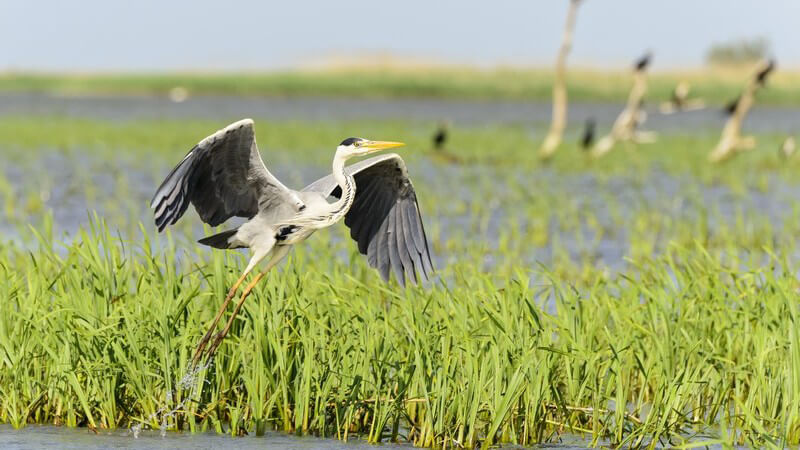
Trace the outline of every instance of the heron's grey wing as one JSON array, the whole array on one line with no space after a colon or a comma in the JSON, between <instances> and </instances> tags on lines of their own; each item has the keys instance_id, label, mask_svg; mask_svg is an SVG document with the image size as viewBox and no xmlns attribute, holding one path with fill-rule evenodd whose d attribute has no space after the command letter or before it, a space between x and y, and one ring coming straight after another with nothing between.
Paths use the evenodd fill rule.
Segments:
<instances>
[{"instance_id":1,"label":"heron's grey wing","mask_svg":"<svg viewBox=\"0 0 800 450\"><path fill-rule=\"evenodd\" d=\"M167 225L173 224L180 218L191 203L203 221L213 226L219 225L234 216L251 218L260 211L288 203L297 208L303 207L300 199L269 172L262 160L255 141L254 126L252 119L244 119L222 129L200 141L169 174L157 190L151 202L158 231L162 231Z\"/></svg>"},{"instance_id":2,"label":"heron's grey wing","mask_svg":"<svg viewBox=\"0 0 800 450\"><path fill-rule=\"evenodd\" d=\"M357 242L360 253L367 255L370 266L378 269L384 279L388 280L392 270L402 286L406 278L416 283L418 276L426 281L433 271L430 252L415 192L402 159L397 154L386 154L363 160L344 169L355 178L356 194L353 204L345 217L345 223L350 229L351 237ZM341 197L341 189L331 175L320 179L308 186L303 190L319 192L327 196Z\"/></svg>"}]
</instances>

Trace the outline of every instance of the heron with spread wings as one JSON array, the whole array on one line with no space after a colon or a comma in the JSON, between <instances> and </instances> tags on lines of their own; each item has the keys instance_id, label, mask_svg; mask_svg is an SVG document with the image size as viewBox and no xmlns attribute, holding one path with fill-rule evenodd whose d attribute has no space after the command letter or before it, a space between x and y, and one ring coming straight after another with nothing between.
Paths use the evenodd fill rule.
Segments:
<instances>
[{"instance_id":1,"label":"heron with spread wings","mask_svg":"<svg viewBox=\"0 0 800 450\"><path fill-rule=\"evenodd\" d=\"M434 270L415 192L403 161L398 154L379 155L345 167L346 160L404 145L396 142L349 138L340 143L333 158L333 173L314 182L300 191L287 188L268 171L257 148L253 120L244 118L201 140L169 174L157 190L151 203L158 232L177 222L191 203L203 222L215 227L235 216L250 219L241 226L198 240L202 244L221 249L250 248L252 255L244 271L229 291L207 332L200 341L193 357L194 363L213 355L230 328L244 301L259 281L287 255L292 246L305 240L317 230L331 226L343 218L361 254L366 255L370 266L377 269L384 280L389 281L391 271L402 286L406 278L415 283L419 280L427 280ZM219 321L244 280L263 259L267 263L245 287L226 324L207 349Z\"/></svg>"}]
</instances>

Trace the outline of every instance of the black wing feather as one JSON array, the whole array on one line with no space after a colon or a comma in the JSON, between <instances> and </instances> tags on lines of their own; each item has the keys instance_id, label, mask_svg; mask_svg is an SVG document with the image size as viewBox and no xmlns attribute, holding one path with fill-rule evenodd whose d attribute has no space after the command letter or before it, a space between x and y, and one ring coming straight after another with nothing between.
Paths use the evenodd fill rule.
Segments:
<instances>
[{"instance_id":1,"label":"black wing feather","mask_svg":"<svg viewBox=\"0 0 800 450\"><path fill-rule=\"evenodd\" d=\"M387 244L389 250L390 262L391 267L398 281L401 285L405 285L403 266L398 247L397 242L398 225L396 221L396 215L394 214L394 210L390 210L388 217Z\"/></svg>"},{"instance_id":2,"label":"black wing feather","mask_svg":"<svg viewBox=\"0 0 800 450\"><path fill-rule=\"evenodd\" d=\"M397 250L399 254L402 265L402 270L410 281L416 282L416 278L414 274L414 265L408 251L408 245L410 242L413 246L413 241L408 240L403 219L404 215L403 210L403 206L399 206L393 209L397 231L395 234ZM404 279L402 274L398 276L398 280Z\"/></svg>"},{"instance_id":3,"label":"black wing feather","mask_svg":"<svg viewBox=\"0 0 800 450\"><path fill-rule=\"evenodd\" d=\"M415 192L402 159L397 154L387 154L364 160L346 168L356 181L356 193L353 204L345 217L345 223L350 229L350 236L357 242L359 252L366 255L370 266L377 269L386 281L393 271L401 285L407 279L415 283L420 279L426 280L433 272L430 252ZM337 197L341 197L341 191L333 177L328 175L303 189Z\"/></svg>"},{"instance_id":4,"label":"black wing feather","mask_svg":"<svg viewBox=\"0 0 800 450\"><path fill-rule=\"evenodd\" d=\"M368 248L383 222L378 214L371 220L366 220L350 221L354 224L351 228L351 236L358 244L359 253L368 255ZM366 204L374 204L375 211L383 211L385 207L385 201L379 196L371 202ZM358 213L354 213L352 217L358 217Z\"/></svg>"},{"instance_id":5,"label":"black wing feather","mask_svg":"<svg viewBox=\"0 0 800 450\"><path fill-rule=\"evenodd\" d=\"M420 255L416 250L413 228L409 219L408 213L409 207L405 206L399 210L403 224L403 228L405 244L404 249L406 253L411 260L411 265L407 268L406 273L408 277L416 282L417 276L417 272L419 272L421 278L428 279L423 269Z\"/></svg>"},{"instance_id":6,"label":"black wing feather","mask_svg":"<svg viewBox=\"0 0 800 450\"><path fill-rule=\"evenodd\" d=\"M374 250L377 258L377 265L376 267L384 281L389 281L390 275L390 269L391 263L388 245L388 217L382 224L375 238L375 246Z\"/></svg>"},{"instance_id":7,"label":"black wing feather","mask_svg":"<svg viewBox=\"0 0 800 450\"><path fill-rule=\"evenodd\" d=\"M234 216L252 218L263 208L291 202L298 209L302 204L296 196L271 175L264 165L256 145L253 121L248 118L232 124L204 139L190 150L184 158L170 173L157 190L151 202L158 231L162 231L166 226L177 222L191 203L203 221L214 227Z\"/></svg>"}]
</instances>

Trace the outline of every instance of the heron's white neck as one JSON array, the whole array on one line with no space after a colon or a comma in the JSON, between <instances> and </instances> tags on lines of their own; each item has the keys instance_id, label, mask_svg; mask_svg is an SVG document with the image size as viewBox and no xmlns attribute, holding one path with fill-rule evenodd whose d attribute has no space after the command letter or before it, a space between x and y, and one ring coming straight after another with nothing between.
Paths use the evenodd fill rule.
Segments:
<instances>
[{"instance_id":1,"label":"heron's white neck","mask_svg":"<svg viewBox=\"0 0 800 450\"><path fill-rule=\"evenodd\" d=\"M354 178L345 172L344 167L347 157L341 155L337 152L333 160L333 175L339 186L342 192L340 199L332 204L332 221L337 221L346 214L352 205L355 197L356 188Z\"/></svg>"}]
</instances>

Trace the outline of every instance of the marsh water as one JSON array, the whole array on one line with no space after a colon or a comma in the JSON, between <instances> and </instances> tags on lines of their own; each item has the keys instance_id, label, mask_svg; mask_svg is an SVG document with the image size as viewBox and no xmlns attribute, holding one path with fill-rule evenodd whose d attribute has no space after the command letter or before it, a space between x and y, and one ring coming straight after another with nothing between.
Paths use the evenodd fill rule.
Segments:
<instances>
[{"instance_id":1,"label":"marsh water","mask_svg":"<svg viewBox=\"0 0 800 450\"><path fill-rule=\"evenodd\" d=\"M363 449L376 447L365 442L357 440L342 442L337 440L311 437L301 437L275 432L269 432L262 437L249 436L233 438L228 435L219 435L211 432L194 434L188 433L169 433L162 437L158 431L144 431L135 439L129 431L124 430L92 432L85 428L73 429L64 427L44 426L29 426L18 431L8 426L0 426L0 448L8 450L41 449L64 449L87 450L116 448L157 449L211 449L231 446L238 449L291 449L295 450L310 449L330 450L335 449ZM411 445L393 444L382 444L381 448L411 448Z\"/></svg>"},{"instance_id":2,"label":"marsh water","mask_svg":"<svg viewBox=\"0 0 800 450\"><path fill-rule=\"evenodd\" d=\"M352 99L317 97L285 97L251 98L228 96L194 96L179 104L164 97L148 96L66 96L30 93L0 93L0 115L55 115L112 120L167 118L220 119L230 120L247 117L275 120L353 120L368 119L373 120L410 119L424 121L450 120L460 125L505 124L538 125L549 123L551 112L550 102L473 101L426 99ZM719 129L726 120L720 108L712 106L703 110L667 115L657 114L658 105L652 104L645 107L649 111L646 127L659 132L693 132ZM800 122L800 109L756 105L745 121L746 128L754 133L793 133ZM618 103L570 103L569 112L570 123L581 124L588 118L594 118L600 127L610 126L623 107Z\"/></svg>"},{"instance_id":3,"label":"marsh water","mask_svg":"<svg viewBox=\"0 0 800 450\"><path fill-rule=\"evenodd\" d=\"M582 212L580 223L563 223L556 214L546 226L574 260L583 257L617 271L625 266L637 215L652 210L682 220L707 220L729 223L754 215L776 227L799 213L791 208L800 195L800 186L775 179L758 189L735 190L726 186L700 183L687 177L654 170L641 176L600 175L587 172L562 173L548 168L537 169L535 177L521 169L481 166L453 166L420 159L408 164L418 187L452 200L438 205L438 209L422 207L427 222L435 224L439 240L446 241L463 236L486 244L486 267L502 263L497 249L502 228L512 223L528 227L535 211L519 209L520 201L546 190L559 193L559 208ZM118 121L167 118L233 119L248 116L274 120L381 119L450 120L469 127L490 124L527 124L537 128L549 120L550 107L547 103L465 102L438 100L382 100L307 98L250 99L234 97L193 97L180 104L159 97L64 97L36 94L0 94L0 116L65 116ZM40 211L51 211L56 234L72 234L89 222L89 210L109 219L111 226L123 226L120 221L138 220L152 228L148 203L159 178L169 169L167 161L156 167L144 167L122 158L116 161L100 160L90 152L45 151L27 161L6 161L0 144L0 174L20 192L33 193L41 204ZM232 438L211 433L167 433L164 438L156 431L144 431L136 438L127 430L93 433L87 430L33 425L19 431L0 425L0 448L209 448L233 445L237 448L374 448L361 441L343 443L335 440L270 433L263 437ZM715 109L676 115L651 114L646 128L665 133L718 130L725 118ZM800 109L757 107L747 121L748 130L764 133L792 132L800 121ZM329 172L327 165L269 164L274 175L296 189ZM610 125L621 107L614 104L571 104L570 119L577 122L589 117ZM547 264L554 258L552 245L532 245L522 257L527 265ZM12 239L26 223L0 215L0 230L4 240ZM494 188L496 200L484 205L483 217L474 217L473 204L485 201L480 190ZM548 445L562 448L583 447L587 442L566 438L563 444ZM436 265L444 266L458 254L435 253ZM200 237L203 229L197 224L194 235ZM657 249L667 241L657 241ZM402 447L386 443L383 447Z\"/></svg>"},{"instance_id":4,"label":"marsh water","mask_svg":"<svg viewBox=\"0 0 800 450\"><path fill-rule=\"evenodd\" d=\"M258 437L254 436L234 437L207 432L194 434L188 433L168 433L164 436L155 431L144 431L136 439L127 430L101 431L95 433L84 428L74 429L63 427L32 425L18 431L7 425L0 425L0 448L7 450L45 449L82 450L94 450L120 448L132 448L146 450L175 449L215 449L225 447L232 447L238 449L335 450L387 448L391 449L414 448L411 444L391 443L382 443L378 447L356 439L346 442L330 439L311 437L302 437L276 432L268 432L263 436ZM561 450L569 450L586 448L589 442L579 436L565 434L560 437L560 442L540 445L534 448L555 448ZM703 447L713 449L723 448L719 444ZM514 449L523 447L507 445L499 448Z\"/></svg>"},{"instance_id":5,"label":"marsh water","mask_svg":"<svg viewBox=\"0 0 800 450\"><path fill-rule=\"evenodd\" d=\"M420 191L436 192L436 197L452 199L434 209L422 207L426 222L436 224L441 241L462 237L488 245L485 264L489 267L501 262L492 250L497 248L503 229L513 223L524 229L533 225L537 218L528 210L519 210L519 203L542 192L559 192L561 211L578 211L581 219L579 224L570 223L570 218L551 217L546 227L573 259L586 257L613 270L623 269L636 217L650 211L689 221L708 220L710 229L755 215L777 227L785 220L796 215L792 205L800 196L800 186L775 179L760 189L733 190L723 185L704 185L690 179L690 175L678 176L655 170L643 177L603 176L587 172L561 173L546 168L537 170L535 178L525 170L480 166L457 166L439 165L423 160L410 163L409 168ZM170 167L165 166L153 172L117 161L113 163L85 155L65 154L55 151L23 166L10 161L2 169L7 180L21 192L37 192L42 204L40 210L52 213L55 235L72 234L90 221L90 212L96 212L113 226L120 226L133 220L142 222L152 231L152 216L148 206L159 173L167 173ZM277 177L297 189L326 174L329 169L323 166L274 164L269 167ZM552 245L533 246L522 256L527 264L549 264L553 257ZM475 215L473 206L484 201L478 193L491 188L495 199L486 206L480 216ZM0 215L0 228L6 236L15 236L20 225ZM434 262L441 267L457 255L436 254ZM203 236L202 223L194 219L194 236ZM36 166L37 177L31 178L27 167ZM667 245L664 239L657 246Z\"/></svg>"},{"instance_id":6,"label":"marsh water","mask_svg":"<svg viewBox=\"0 0 800 450\"><path fill-rule=\"evenodd\" d=\"M441 240L462 235L487 243L489 250L497 247L501 229L513 221L523 227L530 225L530 211L519 211L520 193L534 196L544 189L558 193L565 207L578 210L598 223L592 231L583 220L576 234L573 226L554 219L548 226L572 258L587 257L612 269L620 269L629 250L630 228L635 216L643 211L660 211L686 220L706 216L712 221L730 222L754 212L777 225L792 213L792 200L800 198L800 186L772 179L766 189L734 191L725 186L706 184L656 170L637 176L608 176L586 172L562 173L545 167L536 170L535 177L527 171L506 167L436 165L425 159L408 163L418 188L455 200L433 210L422 207L427 221L438 224ZM0 94L0 116L62 116L119 121L166 118L201 118L225 120L247 116L277 120L320 120L332 117L347 119L414 119L434 121L445 117L468 126L495 123L527 123L536 130L549 120L550 106L545 103L484 102L410 99L260 98L197 96L179 104L160 97L111 96L69 97L41 94L5 94ZM88 222L89 211L97 211L100 217L124 217L124 221L137 220L148 225L151 221L148 203L160 176L169 171L167 160L145 168L140 162L125 159L125 154L109 162L78 150L67 153L55 149L38 153L43 156L22 162L2 161L1 173L17 191L40 198L43 210L52 211L55 232L70 234ZM717 129L725 120L716 108L675 115L650 114L646 128L667 134ZM756 107L748 119L747 128L755 132L777 133L792 129L800 120L800 109ZM291 187L298 189L330 171L327 166L268 163L272 172ZM619 111L620 104L571 104L570 116L573 123L589 116L610 124ZM533 247L523 257L528 264L548 264L552 259L552 246ZM478 219L473 215L473 204L483 201L478 192L492 188L496 200L488 204L489 212ZM0 216L0 230L12 238L20 226ZM490 250L485 261L488 267L499 262ZM447 264L447 256L438 256L438 265ZM270 150L272 154L281 154L281 148ZM198 223L196 233L203 233ZM597 233L597 229L614 231Z\"/></svg>"}]
</instances>

